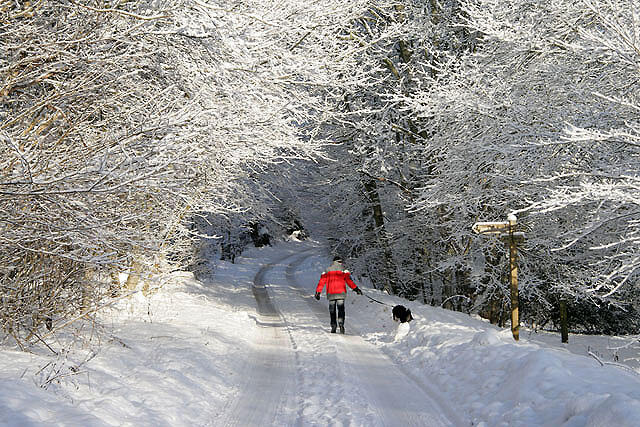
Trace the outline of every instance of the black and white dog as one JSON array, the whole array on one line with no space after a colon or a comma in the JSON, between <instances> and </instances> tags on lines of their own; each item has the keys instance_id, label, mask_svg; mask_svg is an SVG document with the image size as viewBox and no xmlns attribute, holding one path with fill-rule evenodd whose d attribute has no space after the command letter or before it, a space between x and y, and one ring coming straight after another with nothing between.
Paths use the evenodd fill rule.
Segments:
<instances>
[{"instance_id":1,"label":"black and white dog","mask_svg":"<svg viewBox=\"0 0 640 427\"><path fill-rule=\"evenodd\" d=\"M396 305L395 307L394 305L392 312L394 321L399 321L402 323L409 322L414 319L413 318L410 309L407 308L401 305Z\"/></svg>"}]
</instances>

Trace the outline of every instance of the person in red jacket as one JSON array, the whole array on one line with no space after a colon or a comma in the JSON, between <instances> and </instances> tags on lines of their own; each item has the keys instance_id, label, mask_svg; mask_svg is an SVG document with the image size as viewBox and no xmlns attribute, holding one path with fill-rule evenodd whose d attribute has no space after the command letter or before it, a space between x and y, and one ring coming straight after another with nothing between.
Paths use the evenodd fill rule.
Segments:
<instances>
[{"instance_id":1,"label":"person in red jacket","mask_svg":"<svg viewBox=\"0 0 640 427\"><path fill-rule=\"evenodd\" d=\"M357 293L362 296L362 292L357 286L350 277L350 272L342 267L342 259L336 256L327 271L322 274L316 289L315 297L318 301L325 286L327 287L327 297L329 301L329 307L331 326L331 333L335 333L338 326L341 334L345 333L344 325L345 317L345 312L344 303L347 295L346 284ZM337 320L336 317L336 310L337 312Z\"/></svg>"}]
</instances>

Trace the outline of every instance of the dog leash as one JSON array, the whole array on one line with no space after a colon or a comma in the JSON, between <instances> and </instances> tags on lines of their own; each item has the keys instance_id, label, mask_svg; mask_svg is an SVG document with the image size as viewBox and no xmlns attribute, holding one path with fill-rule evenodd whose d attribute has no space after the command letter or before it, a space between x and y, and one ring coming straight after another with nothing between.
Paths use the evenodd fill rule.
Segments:
<instances>
[{"instance_id":1,"label":"dog leash","mask_svg":"<svg viewBox=\"0 0 640 427\"><path fill-rule=\"evenodd\" d=\"M393 307L392 305L379 301L371 297L367 294L363 292L362 294L368 298L372 301L380 304L385 305L392 307Z\"/></svg>"}]
</instances>

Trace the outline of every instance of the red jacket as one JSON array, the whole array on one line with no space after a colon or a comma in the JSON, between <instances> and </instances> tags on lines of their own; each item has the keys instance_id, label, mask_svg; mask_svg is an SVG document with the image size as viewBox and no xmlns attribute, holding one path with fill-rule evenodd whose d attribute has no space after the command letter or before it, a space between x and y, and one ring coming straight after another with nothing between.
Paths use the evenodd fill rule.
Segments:
<instances>
[{"instance_id":1,"label":"red jacket","mask_svg":"<svg viewBox=\"0 0 640 427\"><path fill-rule=\"evenodd\" d=\"M348 284L351 289L355 289L357 287L350 277L350 273L347 271L342 271L339 270L335 271L329 271L322 274L316 289L318 293L322 292L325 286L327 286L327 294L335 294L346 293L346 285Z\"/></svg>"}]
</instances>

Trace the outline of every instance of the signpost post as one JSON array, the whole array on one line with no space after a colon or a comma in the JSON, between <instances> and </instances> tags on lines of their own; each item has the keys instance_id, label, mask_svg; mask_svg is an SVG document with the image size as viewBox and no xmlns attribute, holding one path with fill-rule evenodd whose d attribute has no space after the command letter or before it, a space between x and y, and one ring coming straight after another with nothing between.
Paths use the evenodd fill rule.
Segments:
<instances>
[{"instance_id":1,"label":"signpost post","mask_svg":"<svg viewBox=\"0 0 640 427\"><path fill-rule=\"evenodd\" d=\"M517 251L516 240L514 236L516 223L516 217L513 213L508 216L509 228L509 236L508 240L509 246L510 283L511 309L511 328L513 337L517 342L519 339L519 315L518 292L518 279L517 275L518 271L517 262Z\"/></svg>"},{"instance_id":2,"label":"signpost post","mask_svg":"<svg viewBox=\"0 0 640 427\"><path fill-rule=\"evenodd\" d=\"M511 328L513 337L517 342L519 339L519 315L518 292L517 243L524 240L524 233L515 231L517 217L512 213L508 215L508 220L503 222L477 222L473 225L472 230L479 234L499 235L500 237L505 239L509 246L510 293L511 311Z\"/></svg>"}]
</instances>

